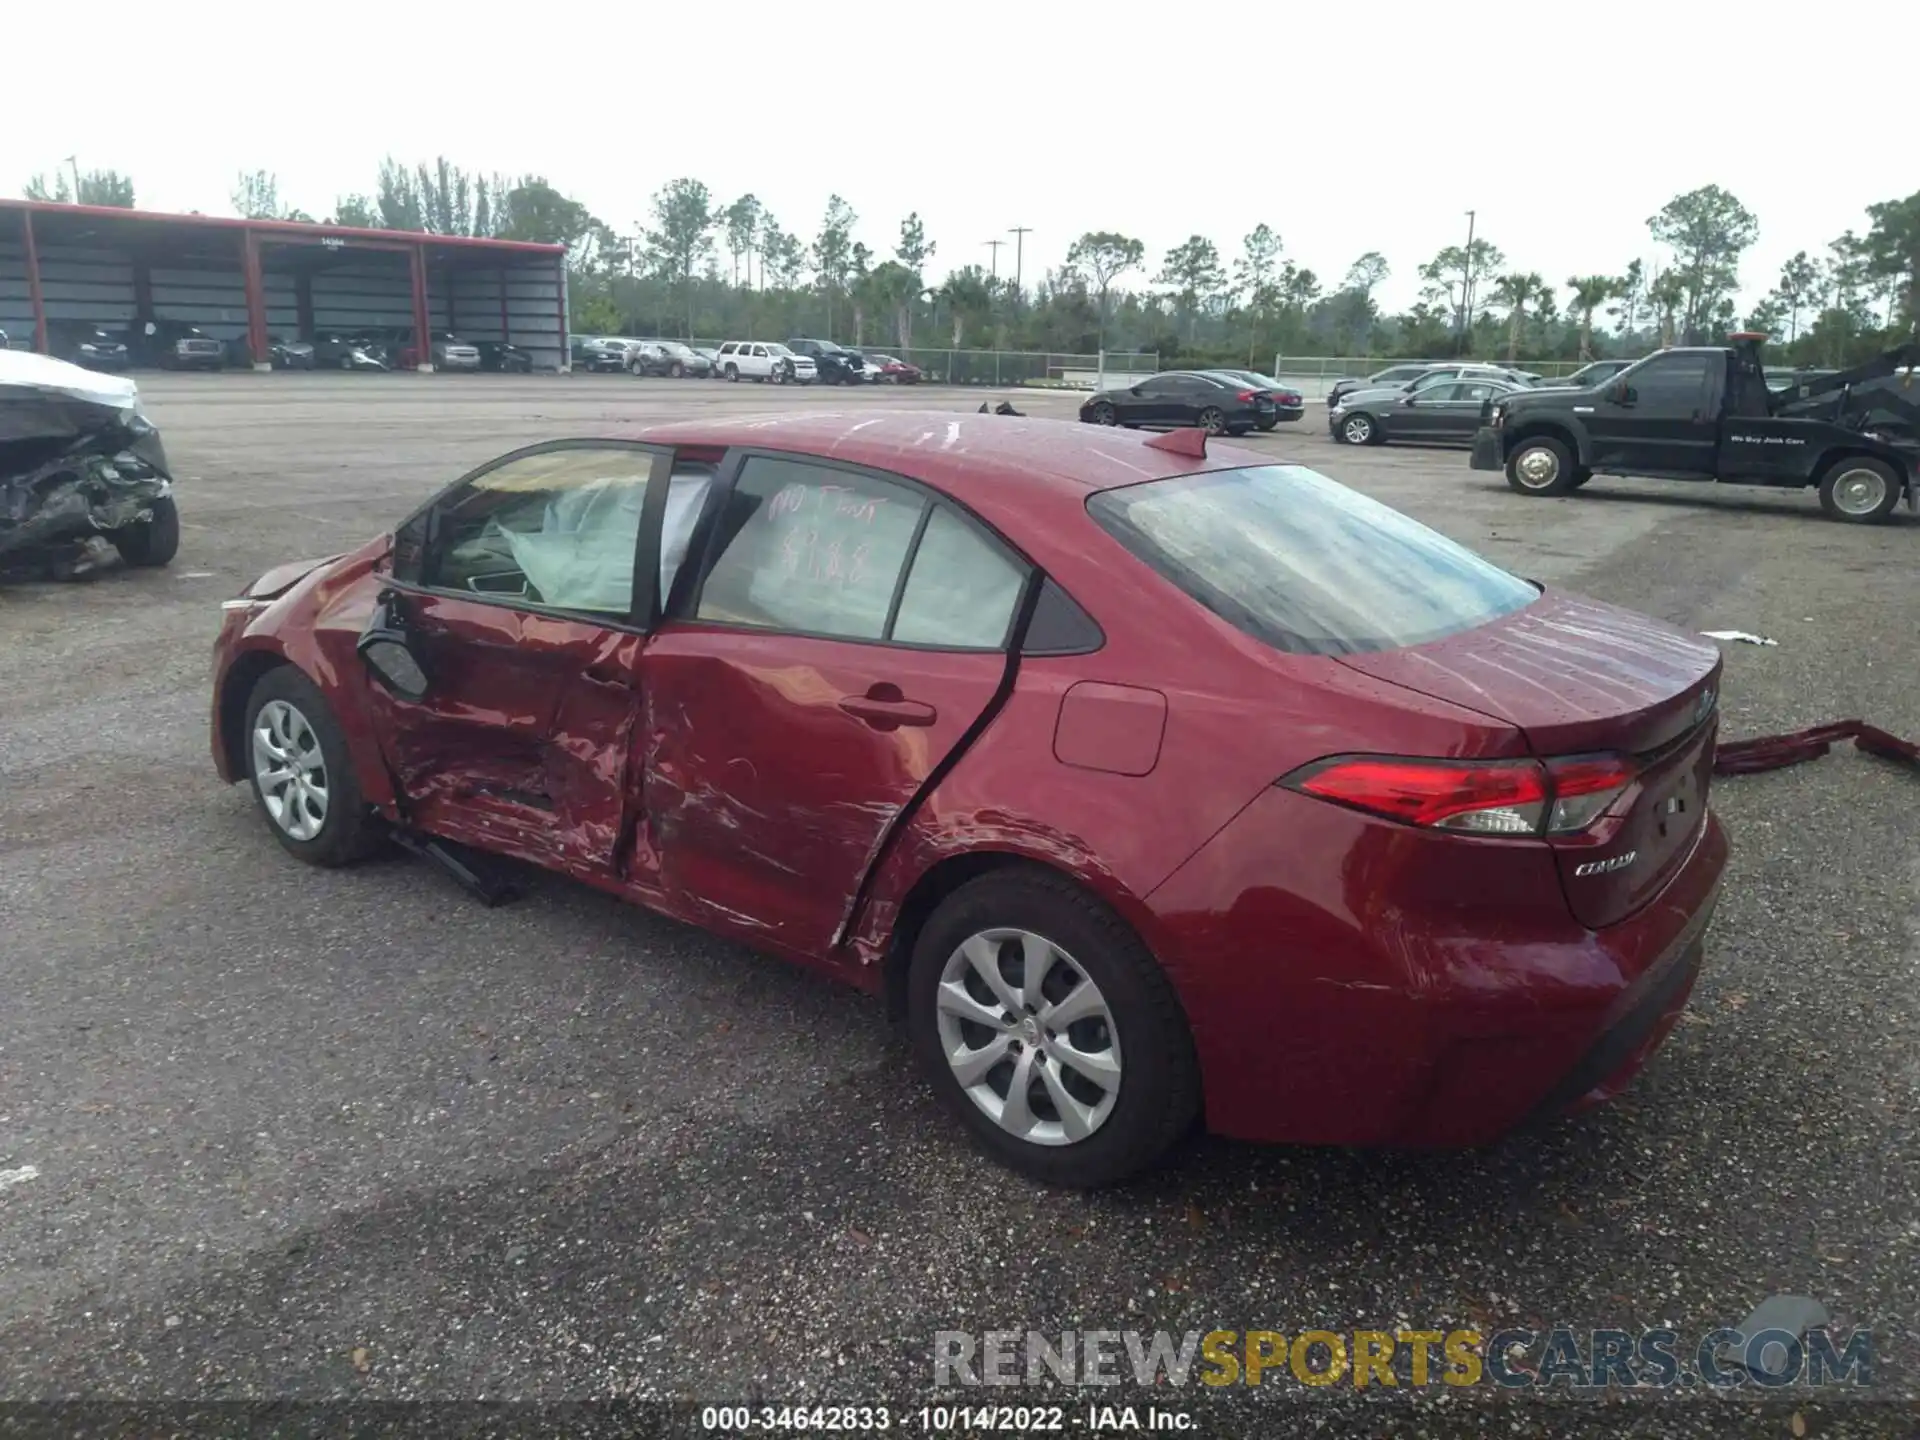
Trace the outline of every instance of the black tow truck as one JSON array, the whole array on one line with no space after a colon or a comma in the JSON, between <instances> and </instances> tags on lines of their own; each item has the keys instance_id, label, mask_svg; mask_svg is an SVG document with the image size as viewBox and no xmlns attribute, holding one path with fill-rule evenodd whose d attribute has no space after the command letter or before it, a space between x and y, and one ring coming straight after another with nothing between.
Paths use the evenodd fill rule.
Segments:
<instances>
[{"instance_id":1,"label":"black tow truck","mask_svg":"<svg viewBox=\"0 0 1920 1440\"><path fill-rule=\"evenodd\" d=\"M1488 402L1473 444L1472 469L1505 472L1511 488L1528 495L1562 495L1578 488L1597 473L1789 488L1818 487L1822 507L1832 518L1857 523L1882 522L1905 497L1910 509L1920 509L1915 473L1920 467L1919 343L1904 344L1852 369L1799 379L1781 389L1770 388L1759 354L1764 335L1741 332L1725 347L1684 347L1661 350L1597 385L1582 389L1542 389L1517 392Z\"/></svg>"}]
</instances>

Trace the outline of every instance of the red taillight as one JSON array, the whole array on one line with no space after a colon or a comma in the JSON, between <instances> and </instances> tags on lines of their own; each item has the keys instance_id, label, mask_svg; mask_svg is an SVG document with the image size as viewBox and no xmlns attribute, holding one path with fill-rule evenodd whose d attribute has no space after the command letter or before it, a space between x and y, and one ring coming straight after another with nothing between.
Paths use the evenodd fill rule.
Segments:
<instances>
[{"instance_id":1,"label":"red taillight","mask_svg":"<svg viewBox=\"0 0 1920 1440\"><path fill-rule=\"evenodd\" d=\"M1243 403L1251 403L1256 397L1256 392L1249 390L1243 390L1237 394L1237 400Z\"/></svg>"},{"instance_id":2,"label":"red taillight","mask_svg":"<svg viewBox=\"0 0 1920 1440\"><path fill-rule=\"evenodd\" d=\"M1553 804L1546 829L1548 834L1569 834L1584 830L1602 815L1632 782L1637 772L1634 762L1623 756L1602 755L1549 761L1547 766L1553 795Z\"/></svg>"},{"instance_id":3,"label":"red taillight","mask_svg":"<svg viewBox=\"0 0 1920 1440\"><path fill-rule=\"evenodd\" d=\"M1480 762L1359 756L1323 760L1296 772L1281 783L1300 792L1414 826L1493 836L1565 835L1583 830L1599 818L1634 776L1633 762L1620 757L1590 757L1558 761L1512 760Z\"/></svg>"}]
</instances>

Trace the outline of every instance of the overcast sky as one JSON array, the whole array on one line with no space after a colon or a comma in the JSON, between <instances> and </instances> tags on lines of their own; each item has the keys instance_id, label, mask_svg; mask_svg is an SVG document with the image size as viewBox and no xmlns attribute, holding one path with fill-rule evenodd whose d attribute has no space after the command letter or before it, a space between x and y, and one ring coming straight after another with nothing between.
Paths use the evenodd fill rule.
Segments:
<instances>
[{"instance_id":1,"label":"overcast sky","mask_svg":"<svg viewBox=\"0 0 1920 1440\"><path fill-rule=\"evenodd\" d=\"M1025 276L1057 264L1079 232L1114 228L1146 242L1150 275L1167 247L1200 232L1230 261L1256 223L1272 225L1291 258L1335 282L1359 253L1377 248L1393 267L1380 298L1392 309L1413 298L1416 266L1465 235L1468 209L1510 262L1556 282L1655 255L1644 221L1677 192L1717 181L1757 213L1761 234L1741 273L1748 295L1767 289L1785 258L1864 224L1863 206L1920 187L1892 93L1920 38L1917 0L1862 0L1836 13L1690 0L1492 7L1376 0L1353 4L1215 6L926 0L898 4L682 3L461 6L399 3L14 6L6 19L0 183L12 192L65 159L132 174L142 208L228 213L235 172L262 166L278 173L283 201L323 217L341 193L372 190L379 159L448 157L476 171L543 174L620 230L645 221L650 193L676 175L705 180L721 204L750 190L791 230L810 240L831 192L848 199L875 254L891 251L902 215L918 209L938 250L932 269L991 259L986 242L1025 224Z\"/></svg>"}]
</instances>

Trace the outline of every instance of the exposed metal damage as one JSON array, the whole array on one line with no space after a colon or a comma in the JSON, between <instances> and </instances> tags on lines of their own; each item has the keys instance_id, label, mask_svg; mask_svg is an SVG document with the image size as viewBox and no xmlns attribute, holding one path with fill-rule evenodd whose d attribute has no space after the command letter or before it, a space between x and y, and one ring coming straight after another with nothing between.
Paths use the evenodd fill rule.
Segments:
<instances>
[{"instance_id":1,"label":"exposed metal damage","mask_svg":"<svg viewBox=\"0 0 1920 1440\"><path fill-rule=\"evenodd\" d=\"M12 570L35 569L65 577L86 569L101 541L111 545L130 565L151 566L168 564L178 547L178 527L168 462L158 434L141 409L136 385L122 377L99 375L41 355L0 351L0 565Z\"/></svg>"}]
</instances>

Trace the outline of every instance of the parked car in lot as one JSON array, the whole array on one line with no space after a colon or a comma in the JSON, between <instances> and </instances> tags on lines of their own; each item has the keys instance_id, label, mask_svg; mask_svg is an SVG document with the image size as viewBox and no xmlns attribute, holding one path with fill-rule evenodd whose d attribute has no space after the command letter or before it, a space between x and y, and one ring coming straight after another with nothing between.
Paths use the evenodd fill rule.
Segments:
<instances>
[{"instance_id":1,"label":"parked car in lot","mask_svg":"<svg viewBox=\"0 0 1920 1440\"><path fill-rule=\"evenodd\" d=\"M592 372L605 373L626 372L629 362L629 345L626 341L610 337L593 337L573 336L570 340L572 368Z\"/></svg>"},{"instance_id":2,"label":"parked car in lot","mask_svg":"<svg viewBox=\"0 0 1920 1440\"><path fill-rule=\"evenodd\" d=\"M318 331L313 338L314 364L316 368L355 371L384 371L392 369L386 342L368 332Z\"/></svg>"},{"instance_id":3,"label":"parked car in lot","mask_svg":"<svg viewBox=\"0 0 1920 1440\"><path fill-rule=\"evenodd\" d=\"M643 342L652 348L649 372L670 378L704 377L712 373L712 360L681 341L655 339Z\"/></svg>"},{"instance_id":4,"label":"parked car in lot","mask_svg":"<svg viewBox=\"0 0 1920 1440\"><path fill-rule=\"evenodd\" d=\"M1329 423L1335 439L1346 444L1369 445L1395 442L1468 444L1473 440L1487 403L1531 388L1511 381L1487 378L1447 379L1409 391L1364 391L1348 396L1333 411Z\"/></svg>"},{"instance_id":5,"label":"parked car in lot","mask_svg":"<svg viewBox=\"0 0 1920 1440\"><path fill-rule=\"evenodd\" d=\"M1622 359L1594 360L1566 376L1556 379L1544 379L1537 383L1543 388L1585 388L1598 385L1631 366L1635 361Z\"/></svg>"},{"instance_id":6,"label":"parked car in lot","mask_svg":"<svg viewBox=\"0 0 1920 1440\"><path fill-rule=\"evenodd\" d=\"M1531 383L1524 375L1508 367L1476 362L1422 362L1391 366L1363 380L1340 380L1329 391L1325 400L1330 410L1349 394L1362 389L1406 389L1450 379L1495 378L1522 384Z\"/></svg>"},{"instance_id":7,"label":"parked car in lot","mask_svg":"<svg viewBox=\"0 0 1920 1440\"><path fill-rule=\"evenodd\" d=\"M530 373L533 367L533 361L531 353L520 347L507 342L495 341L475 341L475 345L480 361L479 368L486 371L516 373Z\"/></svg>"},{"instance_id":8,"label":"parked car in lot","mask_svg":"<svg viewBox=\"0 0 1920 1440\"><path fill-rule=\"evenodd\" d=\"M273 370L294 369L309 370L314 368L315 347L309 342L289 339L281 335L273 334L268 337L269 364ZM251 345L247 336L244 334L228 338L224 343L224 362L229 368L251 369L253 365Z\"/></svg>"},{"instance_id":9,"label":"parked car in lot","mask_svg":"<svg viewBox=\"0 0 1920 1440\"><path fill-rule=\"evenodd\" d=\"M865 356L871 379L878 383L905 384L918 384L924 377L923 372L920 368L891 355L875 353L870 353Z\"/></svg>"},{"instance_id":10,"label":"parked car in lot","mask_svg":"<svg viewBox=\"0 0 1920 1440\"><path fill-rule=\"evenodd\" d=\"M690 347L697 356L707 361L708 369L704 373L710 378L717 376L717 370L716 361L718 352L717 347L699 346Z\"/></svg>"},{"instance_id":11,"label":"parked car in lot","mask_svg":"<svg viewBox=\"0 0 1920 1440\"><path fill-rule=\"evenodd\" d=\"M480 367L480 352L474 344L449 331L430 331L428 361L436 370L457 371L477 371ZM413 330L395 331L390 351L399 356L399 368L415 370L420 362L420 354Z\"/></svg>"},{"instance_id":12,"label":"parked car in lot","mask_svg":"<svg viewBox=\"0 0 1920 1440\"><path fill-rule=\"evenodd\" d=\"M145 415L136 383L123 375L102 375L52 356L0 349L0 568L53 562L75 555L88 540L103 536L131 567L160 567L172 562L181 534L167 457L158 432Z\"/></svg>"},{"instance_id":13,"label":"parked car in lot","mask_svg":"<svg viewBox=\"0 0 1920 1440\"><path fill-rule=\"evenodd\" d=\"M786 346L793 354L806 356L813 361L818 379L825 384L859 383L867 379L864 360L858 353L830 341L806 338L799 338L786 341Z\"/></svg>"},{"instance_id":14,"label":"parked car in lot","mask_svg":"<svg viewBox=\"0 0 1920 1440\"><path fill-rule=\"evenodd\" d=\"M730 382L745 378L771 383L811 383L817 375L813 357L796 353L781 343L734 341L721 345L715 360L719 373Z\"/></svg>"},{"instance_id":15,"label":"parked car in lot","mask_svg":"<svg viewBox=\"0 0 1920 1440\"><path fill-rule=\"evenodd\" d=\"M225 368L226 350L222 342L195 325L177 320L161 319L144 322L133 326L129 347L135 363L176 370Z\"/></svg>"},{"instance_id":16,"label":"parked car in lot","mask_svg":"<svg viewBox=\"0 0 1920 1440\"><path fill-rule=\"evenodd\" d=\"M1300 420L1304 414L1304 396L1298 388L1261 373L1245 370L1217 370L1208 373L1219 374L1233 383L1263 390L1272 397L1275 408L1273 419L1260 421L1257 428L1263 431L1274 429L1275 424Z\"/></svg>"},{"instance_id":17,"label":"parked car in lot","mask_svg":"<svg viewBox=\"0 0 1920 1440\"><path fill-rule=\"evenodd\" d=\"M1213 434L1242 434L1276 418L1277 410L1272 396L1265 390L1205 371L1172 371L1151 376L1134 385L1096 392L1081 405L1080 421L1093 425L1160 428L1197 427Z\"/></svg>"},{"instance_id":18,"label":"parked car in lot","mask_svg":"<svg viewBox=\"0 0 1920 1440\"><path fill-rule=\"evenodd\" d=\"M1472 1145L1619 1092L1677 1022L1698 970L1728 848L1709 803L1721 662L1715 647L1654 620L1522 580L1401 515L1314 472L1188 434L1164 437L938 412L707 421L529 446L459 478L396 528L339 557L278 566L225 604L214 660L211 752L222 779L249 783L266 830L296 859L339 866L400 835L414 850L487 872L486 852L509 855L889 997L939 1098L993 1156L1048 1183L1100 1185L1152 1165L1199 1121L1230 1137L1315 1144Z\"/></svg>"},{"instance_id":19,"label":"parked car in lot","mask_svg":"<svg viewBox=\"0 0 1920 1440\"><path fill-rule=\"evenodd\" d=\"M91 322L48 319L46 323L48 349L52 356L91 370L115 372L127 369L130 363L129 351L123 337Z\"/></svg>"}]
</instances>

